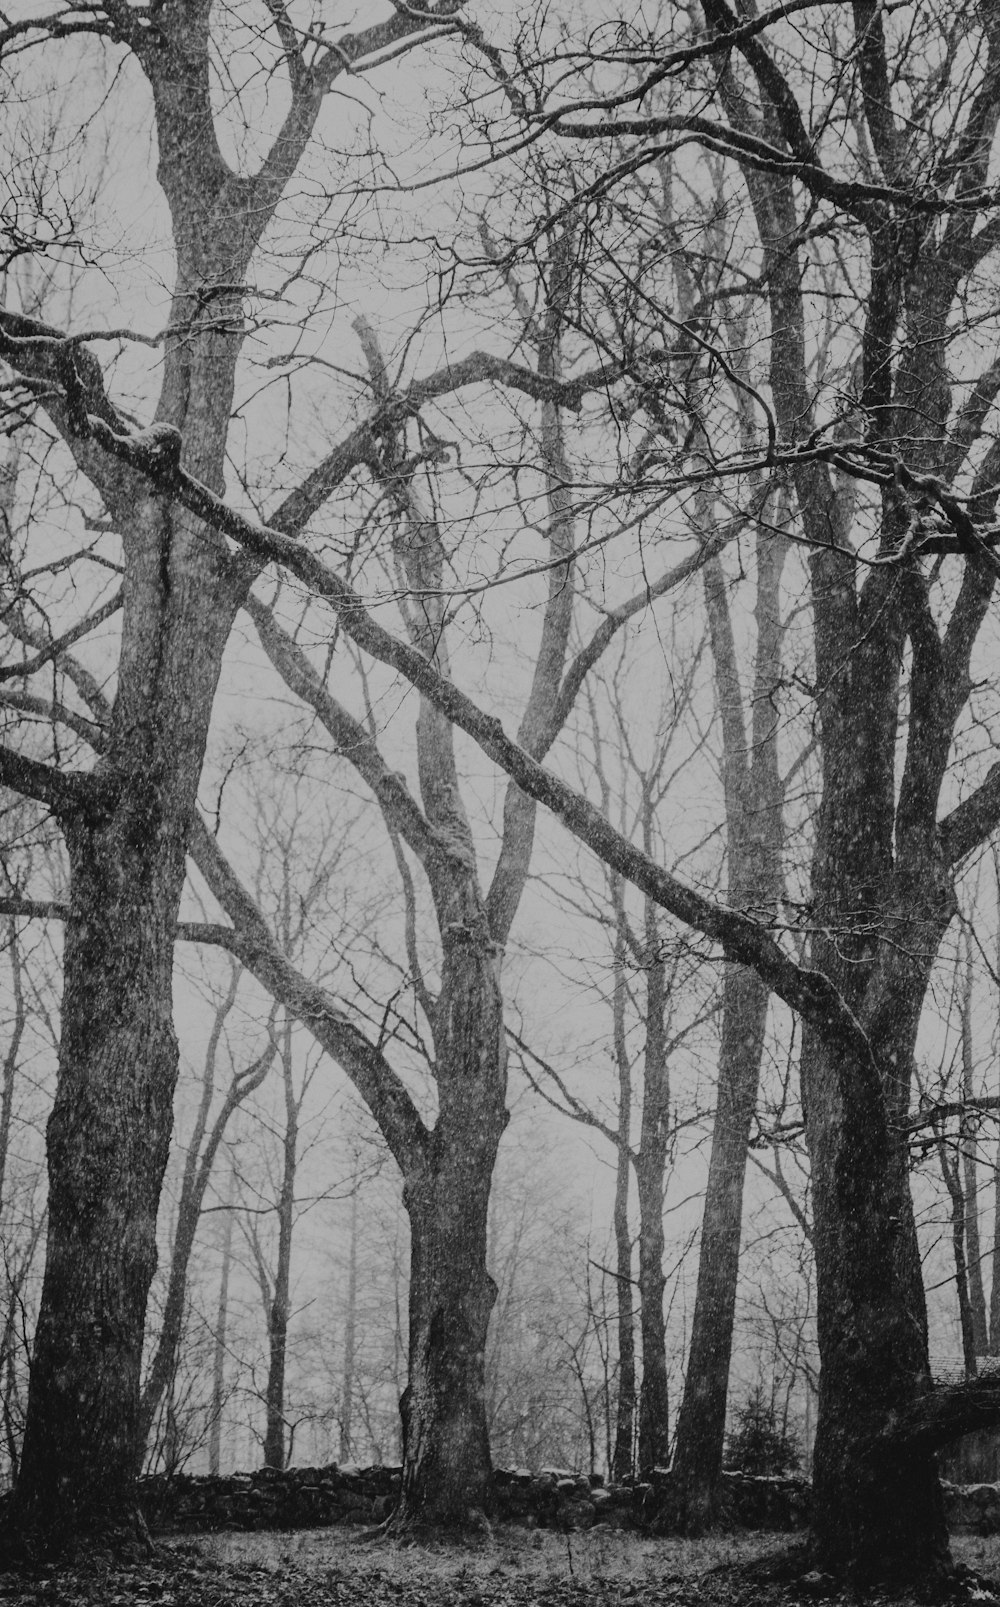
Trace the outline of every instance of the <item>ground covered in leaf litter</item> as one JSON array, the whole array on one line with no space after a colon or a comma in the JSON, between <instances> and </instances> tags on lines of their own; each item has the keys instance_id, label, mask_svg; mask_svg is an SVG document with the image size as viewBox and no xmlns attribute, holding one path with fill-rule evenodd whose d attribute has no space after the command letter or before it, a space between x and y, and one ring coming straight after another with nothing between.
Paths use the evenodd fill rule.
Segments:
<instances>
[{"instance_id":1,"label":"ground covered in leaf litter","mask_svg":"<svg viewBox=\"0 0 1000 1607\"><path fill-rule=\"evenodd\" d=\"M789 1537L741 1532L694 1541L653 1540L599 1528L587 1534L562 1535L505 1528L475 1545L417 1544L369 1540L364 1531L339 1529L283 1534L230 1534L160 1542L153 1557L126 1565L98 1556L20 1573L0 1573L0 1607L238 1607L811 1607L830 1596L828 1583L809 1573L802 1547L789 1555ZM955 1558L975 1575L1000 1579L1000 1537L955 1540ZM968 1577L959 1599L989 1607L992 1595ZM838 1600L854 1603L858 1598L844 1594Z\"/></svg>"}]
</instances>

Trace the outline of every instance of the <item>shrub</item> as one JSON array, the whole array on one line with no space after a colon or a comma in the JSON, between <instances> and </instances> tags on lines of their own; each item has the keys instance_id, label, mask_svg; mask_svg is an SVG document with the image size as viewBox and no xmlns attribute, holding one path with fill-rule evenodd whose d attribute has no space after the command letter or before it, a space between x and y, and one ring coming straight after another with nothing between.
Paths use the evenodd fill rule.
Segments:
<instances>
[{"instance_id":1,"label":"shrub","mask_svg":"<svg viewBox=\"0 0 1000 1607\"><path fill-rule=\"evenodd\" d=\"M724 1463L726 1469L756 1476L781 1476L796 1471L801 1461L796 1437L780 1427L777 1420L773 1399L766 1398L762 1386L758 1384L743 1404L735 1409L733 1430L727 1435Z\"/></svg>"}]
</instances>

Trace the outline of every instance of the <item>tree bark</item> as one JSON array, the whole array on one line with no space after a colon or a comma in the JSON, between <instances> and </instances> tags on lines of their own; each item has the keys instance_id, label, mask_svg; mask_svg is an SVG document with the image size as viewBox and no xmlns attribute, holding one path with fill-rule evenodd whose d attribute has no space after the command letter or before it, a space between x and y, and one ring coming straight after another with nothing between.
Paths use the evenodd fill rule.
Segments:
<instances>
[{"instance_id":1,"label":"tree bark","mask_svg":"<svg viewBox=\"0 0 1000 1607\"><path fill-rule=\"evenodd\" d=\"M985 1356L990 1352L979 1216L979 1151L975 1127L967 1111L960 1120L960 1145L962 1168L964 1246L969 1292L969 1311L973 1357ZM970 1107L974 1093L973 988L972 941L970 932L965 932L965 961L962 994L961 1050L962 1056L962 1100Z\"/></svg>"},{"instance_id":2,"label":"tree bark","mask_svg":"<svg viewBox=\"0 0 1000 1607\"><path fill-rule=\"evenodd\" d=\"M290 1307L291 1260L294 1223L295 1185L298 1157L298 1106L292 1078L292 1051L291 1024L286 1020L281 1050L285 1106L285 1127L282 1150L282 1169L280 1193L277 1204L278 1226L278 1249L271 1305L268 1315L269 1366L265 1397L266 1423L264 1445L264 1464L280 1470L285 1467L287 1448L285 1409L285 1384L287 1337Z\"/></svg>"},{"instance_id":3,"label":"tree bark","mask_svg":"<svg viewBox=\"0 0 1000 1607\"><path fill-rule=\"evenodd\" d=\"M229 1284L232 1260L233 1210L235 1195L235 1177L231 1168L225 1207L222 1240L222 1258L213 1351L211 1420L209 1439L209 1471L215 1477L221 1472L222 1431L225 1406L225 1371L229 1301Z\"/></svg>"},{"instance_id":4,"label":"tree bark","mask_svg":"<svg viewBox=\"0 0 1000 1607\"><path fill-rule=\"evenodd\" d=\"M156 1217L171 1132L178 1052L170 1011L174 930L183 882L186 823L194 798L207 718L192 730L170 660L181 650L210 662L204 688L209 706L231 612L207 575L204 600L216 604L216 617L162 621L145 623L164 656L157 732L132 732L116 767L122 790L111 809L62 822L70 860L71 919L67 922L58 1085L48 1126L49 1208L46 1264L31 1374L26 1437L13 1509L20 1527L45 1534L92 1531L132 1520L131 1489L140 1437L139 1378L147 1295L156 1264Z\"/></svg>"},{"instance_id":5,"label":"tree bark","mask_svg":"<svg viewBox=\"0 0 1000 1607\"><path fill-rule=\"evenodd\" d=\"M668 1057L665 1036L665 964L655 956L658 936L653 906L646 900L645 922L649 955L646 976L646 1041L643 1068L643 1102L639 1144L635 1159L639 1213L639 1285L642 1370L639 1401L638 1461L641 1476L658 1467L666 1467L669 1459L669 1396L664 1309L664 1242L663 1215L669 1126L670 1092Z\"/></svg>"},{"instance_id":6,"label":"tree bark","mask_svg":"<svg viewBox=\"0 0 1000 1607\"><path fill-rule=\"evenodd\" d=\"M481 926L479 933L466 929L446 934L441 1000L447 1002L447 1019L441 1024L448 1041L438 1048L439 1114L425 1163L404 1181L404 1200L411 1227L408 1378L401 1402L403 1429L403 1487L397 1522L465 1527L477 1512L492 1513L494 1502L486 1407L485 1357L487 1329L497 1290L486 1266L489 1194L498 1145L508 1119L505 1103L505 1043L496 958Z\"/></svg>"},{"instance_id":7,"label":"tree bark","mask_svg":"<svg viewBox=\"0 0 1000 1607\"><path fill-rule=\"evenodd\" d=\"M723 988L723 1031L711 1152L703 1218L694 1314L675 1448L673 1489L679 1526L692 1534L710 1525L715 1518L722 1464L739 1261L743 1195L750 1124L756 1105L757 1082L769 994L756 975L743 967L727 966Z\"/></svg>"},{"instance_id":8,"label":"tree bark","mask_svg":"<svg viewBox=\"0 0 1000 1607\"><path fill-rule=\"evenodd\" d=\"M615 1052L618 1071L618 1123L616 1137L616 1181L613 1214L615 1250L616 1325L618 1341L618 1361L614 1445L610 1460L611 1477L618 1483L627 1479L634 1472L634 1435L636 1388L636 1371L632 1263L632 1243L629 1220L629 1196L631 1165L631 1067L625 1033L625 940L620 888L615 888L618 925L614 956L613 1006Z\"/></svg>"},{"instance_id":9,"label":"tree bark","mask_svg":"<svg viewBox=\"0 0 1000 1607\"><path fill-rule=\"evenodd\" d=\"M351 1198L351 1213L349 1235L348 1286L344 1312L343 1363L341 1391L339 1443L339 1459L342 1464L350 1461L352 1453L353 1416L356 1361L357 1274L358 1266L358 1203L360 1183L356 1181Z\"/></svg>"},{"instance_id":10,"label":"tree bark","mask_svg":"<svg viewBox=\"0 0 1000 1607\"><path fill-rule=\"evenodd\" d=\"M977 1372L977 1351L972 1302L970 1295L969 1267L966 1248L967 1202L960 1173L958 1156L950 1152L950 1142L945 1131L937 1131L936 1136L940 1167L950 1201L952 1244L964 1368L967 1379L975 1377Z\"/></svg>"},{"instance_id":11,"label":"tree bark","mask_svg":"<svg viewBox=\"0 0 1000 1607\"><path fill-rule=\"evenodd\" d=\"M924 1305L903 1146L889 1140L885 1119L878 1120L876 1100L841 1101L829 1063L831 1051L809 1031L803 1054L803 1078L811 1154L821 1368L819 1411L813 1459L813 1540L818 1566L862 1580L939 1577L948 1567L948 1547L939 1479L933 1451L891 1438L892 1420L931 1390ZM871 1067L859 1067L859 1084L872 1084Z\"/></svg>"},{"instance_id":12,"label":"tree bark","mask_svg":"<svg viewBox=\"0 0 1000 1607\"><path fill-rule=\"evenodd\" d=\"M739 1270L743 1198L751 1123L756 1107L770 992L755 970L727 963L724 973L717 1098L703 1217L695 1305L673 1465L672 1497L676 1522L683 1531L696 1534L715 1521L721 1485L727 1402ZM722 568L717 558L705 568L705 585L723 740L723 773L729 871L729 904L761 913L775 911L782 891L782 787L778 770L777 725L772 698L780 679L782 630L780 588L787 542L762 531L757 538L756 659L750 722L746 718Z\"/></svg>"}]
</instances>

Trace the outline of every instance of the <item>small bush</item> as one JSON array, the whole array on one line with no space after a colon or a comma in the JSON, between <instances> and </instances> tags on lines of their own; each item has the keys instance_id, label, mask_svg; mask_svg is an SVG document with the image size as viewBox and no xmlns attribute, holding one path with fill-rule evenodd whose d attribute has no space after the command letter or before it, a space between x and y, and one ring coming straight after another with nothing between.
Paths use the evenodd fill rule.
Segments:
<instances>
[{"instance_id":1,"label":"small bush","mask_svg":"<svg viewBox=\"0 0 1000 1607\"><path fill-rule=\"evenodd\" d=\"M743 1404L735 1409L733 1430L727 1435L724 1463L727 1470L754 1476L783 1476L796 1471L801 1463L796 1437L780 1429L776 1416L774 1401L765 1397L762 1386L758 1385Z\"/></svg>"}]
</instances>

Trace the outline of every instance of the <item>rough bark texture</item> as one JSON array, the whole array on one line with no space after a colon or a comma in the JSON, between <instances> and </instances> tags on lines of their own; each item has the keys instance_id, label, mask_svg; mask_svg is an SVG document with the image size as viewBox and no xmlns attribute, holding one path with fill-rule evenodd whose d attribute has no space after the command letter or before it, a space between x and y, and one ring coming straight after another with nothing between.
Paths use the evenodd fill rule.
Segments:
<instances>
[{"instance_id":1,"label":"rough bark texture","mask_svg":"<svg viewBox=\"0 0 1000 1607\"><path fill-rule=\"evenodd\" d=\"M618 926L614 955L613 1012L615 1054L618 1072L618 1124L616 1136L615 1183L613 1226L615 1245L615 1281L618 1360L614 1447L610 1459L610 1470L614 1480L621 1482L633 1474L636 1394L636 1368L631 1235L629 1219L629 1193L631 1173L631 1065L625 1033L625 940L619 888L615 896Z\"/></svg>"},{"instance_id":2,"label":"rough bark texture","mask_svg":"<svg viewBox=\"0 0 1000 1607\"><path fill-rule=\"evenodd\" d=\"M358 1232L358 1202L360 1185L356 1184L352 1193L351 1206L347 1292L344 1314L343 1365L341 1384L339 1437L339 1460L345 1464L351 1461L353 1424L357 1332Z\"/></svg>"},{"instance_id":3,"label":"rough bark texture","mask_svg":"<svg viewBox=\"0 0 1000 1607\"><path fill-rule=\"evenodd\" d=\"M664 1308L664 1243L663 1214L669 1130L670 1096L668 1051L665 1036L665 964L660 959L649 964L646 974L646 1042L643 1066L643 1103L639 1144L635 1157L639 1218L639 1286L642 1371L639 1400L638 1460L641 1475L657 1467L666 1467L669 1457L669 1399ZM655 911L646 901L646 930L651 954L656 935Z\"/></svg>"},{"instance_id":4,"label":"rough bark texture","mask_svg":"<svg viewBox=\"0 0 1000 1607\"><path fill-rule=\"evenodd\" d=\"M750 1124L754 1112L768 993L754 974L740 967L728 967L724 984L723 1033L710 1163L703 1214L696 1299L678 1427L674 1466L679 1525L687 1532L699 1532L714 1520L721 1474L742 1223L742 1202Z\"/></svg>"},{"instance_id":5,"label":"rough bark texture","mask_svg":"<svg viewBox=\"0 0 1000 1607\"><path fill-rule=\"evenodd\" d=\"M437 1126L427 1167L405 1181L404 1198L411 1226L408 1382L401 1401L404 1464L401 1521L464 1526L478 1513L493 1511L492 1471L486 1418L485 1355L487 1329L497 1290L486 1268L488 1198L497 1146L506 1122L502 1079L496 1078L497 1032L503 1028L497 991L494 1008L483 1020L477 997L454 1048L465 1060L454 1068L455 1081L445 1094L448 1115Z\"/></svg>"},{"instance_id":6,"label":"rough bark texture","mask_svg":"<svg viewBox=\"0 0 1000 1607\"><path fill-rule=\"evenodd\" d=\"M298 1161L299 1101L294 1090L291 1027L286 1021L281 1050L285 1106L285 1128L283 1138L280 1194L277 1204L278 1228L277 1258L268 1321L269 1364L265 1396L266 1421L264 1447L264 1465L280 1469L285 1468L288 1448L284 1403L287 1339L290 1308L291 1266L295 1204L295 1184Z\"/></svg>"},{"instance_id":7,"label":"rough bark texture","mask_svg":"<svg viewBox=\"0 0 1000 1607\"><path fill-rule=\"evenodd\" d=\"M223 1222L221 1252L221 1265L213 1351L211 1424L209 1438L209 1472L216 1476L220 1473L223 1420L225 1405L225 1369L227 1350L227 1332L229 1309L229 1285L232 1262L232 1247L234 1220L235 1177L231 1169Z\"/></svg>"},{"instance_id":8,"label":"rough bark texture","mask_svg":"<svg viewBox=\"0 0 1000 1607\"><path fill-rule=\"evenodd\" d=\"M133 1523L130 1489L140 1450L139 1372L147 1295L156 1263L155 1218L170 1137L178 1052L172 1022L172 948L184 875L186 842L222 654L243 588L222 540L156 492L143 477L102 462L68 393L66 408L52 410L81 466L102 492L123 536L125 563L117 688L93 782L93 799L60 814L70 862L70 917L67 924L57 1093L48 1128L49 1212L46 1267L33 1358L24 1450L11 1516L22 1532L62 1536ZM164 17L153 48L148 34L135 43L152 92L160 144L159 176L171 208L177 253L177 274L157 424L187 470L212 487L220 487L241 327L205 310L196 287L239 284L265 221L221 157L212 132L207 41L209 6L199 0Z\"/></svg>"},{"instance_id":9,"label":"rough bark texture","mask_svg":"<svg viewBox=\"0 0 1000 1607\"><path fill-rule=\"evenodd\" d=\"M202 708L208 710L233 607L220 588L205 538L200 538L201 607L164 609L157 575L143 574L125 624L149 678L139 720L122 719L104 775L114 801L107 810L62 821L70 859L71 920L67 921L58 1087L48 1127L49 1211L46 1267L34 1351L24 1452L15 1499L18 1522L30 1529L71 1531L116 1522L128 1503L140 1430L139 1379L146 1301L156 1262L155 1232L161 1182L169 1146L178 1055L171 1016L174 929L183 879L186 821L195 793L207 718L194 727L188 703L191 663L201 668ZM173 526L174 540L192 540Z\"/></svg>"}]
</instances>

